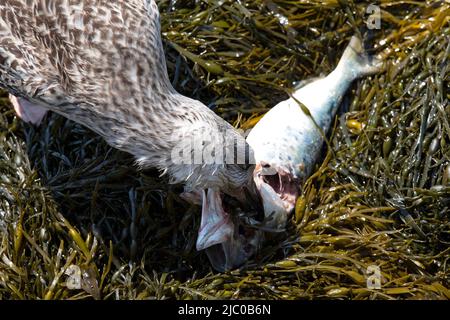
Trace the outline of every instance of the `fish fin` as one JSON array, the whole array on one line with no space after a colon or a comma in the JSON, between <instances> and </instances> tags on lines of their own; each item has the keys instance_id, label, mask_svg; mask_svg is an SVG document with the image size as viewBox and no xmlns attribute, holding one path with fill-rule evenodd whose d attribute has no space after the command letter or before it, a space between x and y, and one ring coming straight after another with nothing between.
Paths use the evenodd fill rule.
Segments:
<instances>
[{"instance_id":1,"label":"fish fin","mask_svg":"<svg viewBox=\"0 0 450 320\"><path fill-rule=\"evenodd\" d=\"M374 56L368 56L363 47L361 39L356 36L353 36L350 41L343 54L338 64L338 68L342 68L345 72L349 72L353 75L354 79L365 76L374 74L379 72L382 70L384 65L383 61L379 59Z\"/></svg>"}]
</instances>

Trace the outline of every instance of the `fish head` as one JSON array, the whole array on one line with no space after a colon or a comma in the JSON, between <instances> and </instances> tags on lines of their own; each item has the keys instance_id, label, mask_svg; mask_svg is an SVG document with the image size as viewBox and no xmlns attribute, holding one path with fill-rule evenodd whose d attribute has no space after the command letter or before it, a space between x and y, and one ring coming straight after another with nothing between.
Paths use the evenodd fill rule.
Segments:
<instances>
[{"instance_id":1,"label":"fish head","mask_svg":"<svg viewBox=\"0 0 450 320\"><path fill-rule=\"evenodd\" d=\"M263 162L259 162L256 166L253 175L253 180L256 188L259 193L262 202L264 213L264 227L269 230L277 231L281 231L285 228L286 222L291 212L293 211L298 193L298 180L295 175L289 167L271 163Z\"/></svg>"}]
</instances>

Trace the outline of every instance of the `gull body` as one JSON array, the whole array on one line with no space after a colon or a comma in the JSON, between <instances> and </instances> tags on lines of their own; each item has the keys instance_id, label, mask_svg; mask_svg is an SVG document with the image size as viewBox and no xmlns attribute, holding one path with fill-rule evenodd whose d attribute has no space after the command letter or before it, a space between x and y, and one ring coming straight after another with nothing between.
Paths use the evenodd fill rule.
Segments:
<instances>
[{"instance_id":1,"label":"gull body","mask_svg":"<svg viewBox=\"0 0 450 320\"><path fill-rule=\"evenodd\" d=\"M214 162L194 161L193 155L213 146L227 155L238 146L246 146L245 139L229 124L200 102L180 94L173 88L169 80L162 43L158 7L153 0L5 0L0 2L0 86L10 92L12 103L20 118L38 125L47 111L52 111L81 124L98 133L112 146L132 154L140 167L155 167L168 174L172 183L185 183L186 191L199 193L203 197L202 226L199 233L197 248L210 250L210 259L220 259L212 263L218 269L225 269L242 263L247 257L240 240L236 243L233 226L222 206L221 195L239 196L252 182L250 167L244 163L220 161ZM181 146L191 161L175 161L173 151ZM222 254L211 255L223 244ZM190 141L199 141L199 137L205 138L194 146Z\"/></svg>"}]
</instances>

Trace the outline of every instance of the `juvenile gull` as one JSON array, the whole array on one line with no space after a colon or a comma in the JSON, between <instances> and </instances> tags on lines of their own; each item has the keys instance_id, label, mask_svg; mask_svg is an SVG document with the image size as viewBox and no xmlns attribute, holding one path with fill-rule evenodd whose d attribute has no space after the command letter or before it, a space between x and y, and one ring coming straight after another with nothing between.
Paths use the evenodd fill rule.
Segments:
<instances>
[{"instance_id":1,"label":"juvenile gull","mask_svg":"<svg viewBox=\"0 0 450 320\"><path fill-rule=\"evenodd\" d=\"M141 167L156 167L169 175L171 183L185 183L186 197L200 195L202 204L202 219L197 244L199 250L206 249L213 266L220 271L240 265L251 255L252 246L247 245L247 239L236 232L236 227L222 207L222 197L224 193L243 201L246 188L253 192L251 159L240 163L232 156L224 160L226 156L247 147L245 140L233 127L200 102L179 94L171 85L167 72L161 37L158 7L153 0L2 0L0 4L0 86L9 91L12 103L17 113L24 121L39 124L48 110L52 111L87 127L99 134L112 146L133 154ZM222 161L198 161L198 152L212 155ZM173 150L185 152L183 157Z\"/></svg>"}]
</instances>

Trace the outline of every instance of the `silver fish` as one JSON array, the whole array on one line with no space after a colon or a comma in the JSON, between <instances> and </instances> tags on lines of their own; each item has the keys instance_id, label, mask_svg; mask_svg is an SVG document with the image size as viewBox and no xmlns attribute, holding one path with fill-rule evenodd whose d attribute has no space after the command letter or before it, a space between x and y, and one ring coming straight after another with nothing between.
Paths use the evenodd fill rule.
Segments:
<instances>
[{"instance_id":1,"label":"silver fish","mask_svg":"<svg viewBox=\"0 0 450 320\"><path fill-rule=\"evenodd\" d=\"M310 176L317 160L324 141L323 136L329 129L343 96L352 82L358 78L376 73L381 70L383 65L381 61L366 54L358 37L353 36L337 66L328 76L311 82L295 91L290 99L281 102L274 106L256 125L247 136L247 141L253 150L256 162L256 166L253 176L255 184L261 196L264 208L265 219L264 223L266 227L278 230L284 229L289 215L293 210L298 193L299 186ZM301 103L308 108L311 116L307 115L301 107ZM318 128L322 128L322 134Z\"/></svg>"}]
</instances>

